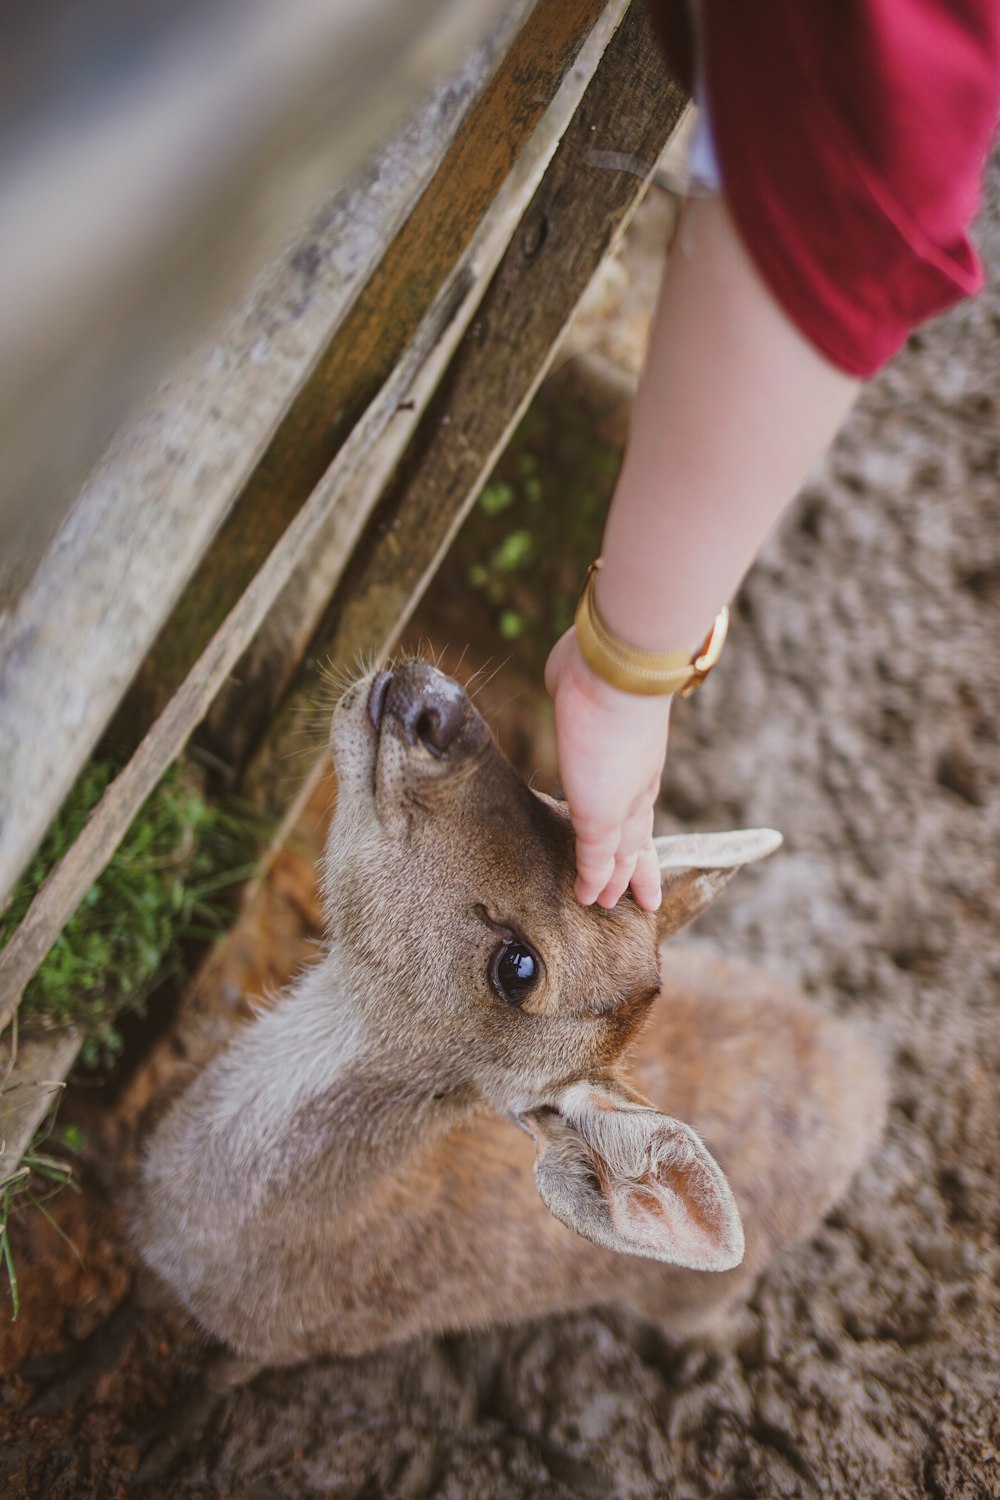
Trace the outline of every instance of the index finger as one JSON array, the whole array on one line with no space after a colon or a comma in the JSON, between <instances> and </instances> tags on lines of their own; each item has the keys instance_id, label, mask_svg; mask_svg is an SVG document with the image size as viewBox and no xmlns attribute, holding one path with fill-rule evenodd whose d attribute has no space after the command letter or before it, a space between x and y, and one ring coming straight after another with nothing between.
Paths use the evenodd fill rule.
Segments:
<instances>
[{"instance_id":1,"label":"index finger","mask_svg":"<svg viewBox=\"0 0 1000 1500\"><path fill-rule=\"evenodd\" d=\"M583 905L591 905L605 888L613 873L619 840L619 830L614 830L600 835L576 835L577 880L575 886L576 899Z\"/></svg>"}]
</instances>

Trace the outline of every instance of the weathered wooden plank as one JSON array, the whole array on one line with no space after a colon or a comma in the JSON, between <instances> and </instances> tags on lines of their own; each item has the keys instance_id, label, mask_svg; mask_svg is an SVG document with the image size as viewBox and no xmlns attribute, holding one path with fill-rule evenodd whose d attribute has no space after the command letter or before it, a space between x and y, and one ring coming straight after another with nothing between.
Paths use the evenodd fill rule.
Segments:
<instances>
[{"instance_id":1,"label":"weathered wooden plank","mask_svg":"<svg viewBox=\"0 0 1000 1500\"><path fill-rule=\"evenodd\" d=\"M11 1043L0 1047L0 1184L12 1174L63 1086L63 1082L78 1054L82 1040L74 1028L22 1039L14 1055Z\"/></svg>"},{"instance_id":2,"label":"weathered wooden plank","mask_svg":"<svg viewBox=\"0 0 1000 1500\"><path fill-rule=\"evenodd\" d=\"M599 263L626 222L687 100L667 81L642 8L635 7L623 22L518 230L406 458L403 476L381 503L353 557L315 643L314 654L347 668L358 654L384 656L399 635L548 364L560 334ZM288 768L307 746L322 746L325 710L316 703L315 671L304 670L250 771L249 787L274 816L287 809L291 788ZM299 771L300 790L287 817L291 821L312 789L314 776Z\"/></svg>"},{"instance_id":3,"label":"weathered wooden plank","mask_svg":"<svg viewBox=\"0 0 1000 1500\"><path fill-rule=\"evenodd\" d=\"M605 0L540 0L465 123L435 177L318 362L309 383L301 390L142 668L115 727L116 741L134 745L157 716L211 635L332 462L344 438L397 362L431 301L465 253L488 208L555 95L570 65L607 6ZM236 671L237 690L225 694L203 737L219 759L236 764L259 734L316 625L316 610L328 601L319 571L295 584L265 637ZM309 246L302 247L303 259L315 259Z\"/></svg>"},{"instance_id":4,"label":"weathered wooden plank","mask_svg":"<svg viewBox=\"0 0 1000 1500\"><path fill-rule=\"evenodd\" d=\"M238 312L221 340L195 355L126 431L82 492L31 585L0 625L0 898L14 883L192 572L295 395L339 325L488 79L528 6L515 4L496 35L467 58L458 74L448 78L356 183L332 199L302 245L291 250ZM197 647L211 639L215 617Z\"/></svg>"},{"instance_id":5,"label":"weathered wooden plank","mask_svg":"<svg viewBox=\"0 0 1000 1500\"><path fill-rule=\"evenodd\" d=\"M335 583L385 483L399 459L471 316L609 41L627 0L611 0L534 134L487 213L466 254L438 294L403 360L352 432L328 475L300 511L133 757L102 798L76 843L50 874L0 958L0 1029L13 1014L23 988L87 889L102 871L139 807L183 745L262 622L273 601L299 570L324 558Z\"/></svg>"},{"instance_id":6,"label":"weathered wooden plank","mask_svg":"<svg viewBox=\"0 0 1000 1500\"><path fill-rule=\"evenodd\" d=\"M429 83L453 67L467 45L506 17L505 0L267 0L243 6L217 0L129 4L108 0L82 7L73 0L54 0L43 6L4 7L3 44L9 79L0 113L0 452L0 606L24 578L104 442L139 394L152 389L184 347L241 290L302 220L317 196L316 183L341 183Z\"/></svg>"}]
</instances>

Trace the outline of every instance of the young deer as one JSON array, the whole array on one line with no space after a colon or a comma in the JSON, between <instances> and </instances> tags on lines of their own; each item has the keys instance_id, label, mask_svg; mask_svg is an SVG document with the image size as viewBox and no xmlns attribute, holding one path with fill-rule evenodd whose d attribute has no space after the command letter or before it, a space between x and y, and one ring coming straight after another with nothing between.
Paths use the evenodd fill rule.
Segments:
<instances>
[{"instance_id":1,"label":"young deer","mask_svg":"<svg viewBox=\"0 0 1000 1500\"><path fill-rule=\"evenodd\" d=\"M331 735L340 793L323 869L329 939L325 955L193 1082L155 1130L142 1164L133 1230L142 1256L198 1322L244 1359L243 1371L323 1354L356 1355L417 1334L479 1327L614 1300L682 1335L710 1327L780 1249L808 1233L845 1187L881 1127L885 1095L879 1063L847 1026L744 968L658 948L658 942L700 914L742 864L772 852L781 837L765 830L661 839L665 900L656 918L625 898L609 913L574 902L574 837L564 807L524 785L460 686L427 665L412 661L354 684L336 707Z\"/></svg>"}]
</instances>

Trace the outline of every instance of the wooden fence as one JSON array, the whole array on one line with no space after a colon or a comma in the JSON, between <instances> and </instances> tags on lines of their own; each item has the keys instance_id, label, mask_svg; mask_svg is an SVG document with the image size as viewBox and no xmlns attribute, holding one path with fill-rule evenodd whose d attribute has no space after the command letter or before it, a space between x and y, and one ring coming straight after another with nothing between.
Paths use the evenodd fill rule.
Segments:
<instances>
[{"instance_id":1,"label":"wooden fence","mask_svg":"<svg viewBox=\"0 0 1000 1500\"><path fill-rule=\"evenodd\" d=\"M9 893L111 719L130 756L0 955L0 1030L6 1026L7 1083L0 1101L0 1180L13 1168L78 1052L78 1036L64 1032L16 1044L15 1012L26 985L162 775L197 728L278 826L277 847L319 774L319 759L291 799L283 769L288 746L306 741L315 710L314 658L348 665L360 649L377 658L391 650L538 383L588 282L626 223L686 105L666 78L642 7L619 0L528 0L484 11L484 29L377 146L361 160L261 276L221 328L128 420L73 502L33 572L0 619L0 900Z\"/></svg>"}]
</instances>

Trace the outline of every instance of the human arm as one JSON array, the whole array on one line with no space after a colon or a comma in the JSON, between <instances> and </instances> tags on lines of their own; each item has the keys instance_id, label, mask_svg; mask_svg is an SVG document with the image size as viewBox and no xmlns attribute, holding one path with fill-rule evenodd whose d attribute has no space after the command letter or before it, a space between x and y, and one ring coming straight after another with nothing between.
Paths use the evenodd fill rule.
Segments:
<instances>
[{"instance_id":1,"label":"human arm","mask_svg":"<svg viewBox=\"0 0 1000 1500\"><path fill-rule=\"evenodd\" d=\"M606 527L594 600L605 623L619 638L645 650L697 649L721 605L730 599L764 538L841 424L859 383L826 361L789 320L754 269L720 196L689 204L666 269L633 416L630 438ZM658 903L659 877L652 842L652 817L666 752L671 699L637 697L607 686L583 661L572 629L556 643L546 668L546 683L554 701L560 774L577 838L578 900L612 907L630 883L640 905L653 910Z\"/></svg>"}]
</instances>

